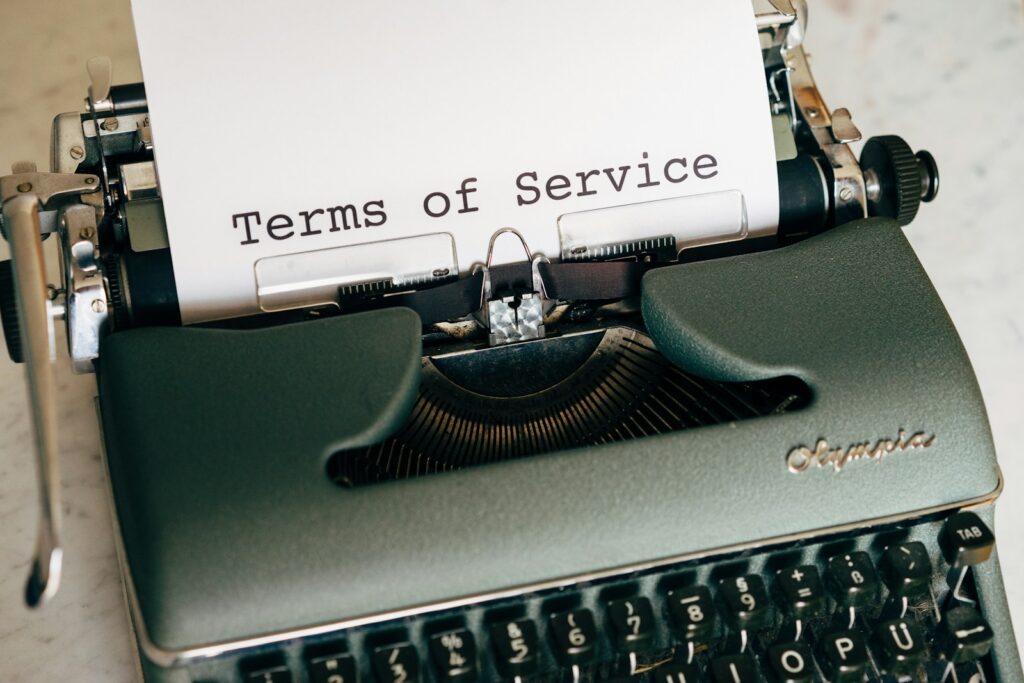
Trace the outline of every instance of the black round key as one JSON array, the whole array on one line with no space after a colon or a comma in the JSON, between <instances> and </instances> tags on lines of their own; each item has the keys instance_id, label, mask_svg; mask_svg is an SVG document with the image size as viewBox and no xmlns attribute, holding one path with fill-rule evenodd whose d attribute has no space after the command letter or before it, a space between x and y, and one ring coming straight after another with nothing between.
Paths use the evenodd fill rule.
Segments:
<instances>
[{"instance_id":1,"label":"black round key","mask_svg":"<svg viewBox=\"0 0 1024 683\"><path fill-rule=\"evenodd\" d=\"M939 544L946 561L953 567L971 566L985 562L991 555L995 542L993 533L977 514L971 512L959 512L946 519L939 536Z\"/></svg>"},{"instance_id":2,"label":"black round key","mask_svg":"<svg viewBox=\"0 0 1024 683\"><path fill-rule=\"evenodd\" d=\"M970 607L960 606L948 611L938 626L937 643L948 660L958 664L979 659L990 652L994 636L992 629L978 611Z\"/></svg>"},{"instance_id":3,"label":"black round key","mask_svg":"<svg viewBox=\"0 0 1024 683\"><path fill-rule=\"evenodd\" d=\"M716 683L759 683L760 679L754 659L750 656L740 654L720 657L713 661L711 667L713 678Z\"/></svg>"},{"instance_id":4,"label":"black round key","mask_svg":"<svg viewBox=\"0 0 1024 683\"><path fill-rule=\"evenodd\" d=\"M891 592L898 597L917 597L928 593L932 575L932 565L926 548L921 542L910 542L891 545L883 553L879 566L884 581Z\"/></svg>"},{"instance_id":5,"label":"black round key","mask_svg":"<svg viewBox=\"0 0 1024 683\"><path fill-rule=\"evenodd\" d=\"M770 604L763 580L757 575L747 575L725 579L719 582L719 591L724 607L724 614L730 626L738 630L758 630L765 626L770 616Z\"/></svg>"},{"instance_id":6,"label":"black round key","mask_svg":"<svg viewBox=\"0 0 1024 683\"><path fill-rule=\"evenodd\" d=\"M667 596L670 614L680 637L685 641L706 642L714 633L716 615L714 605L709 591L704 585L670 591Z\"/></svg>"},{"instance_id":7,"label":"black round key","mask_svg":"<svg viewBox=\"0 0 1024 683\"><path fill-rule=\"evenodd\" d=\"M529 675L536 670L538 659L538 638L535 624L529 618L515 621L496 623L491 626L491 638L496 662L500 671L508 677Z\"/></svg>"},{"instance_id":8,"label":"black round key","mask_svg":"<svg viewBox=\"0 0 1024 683\"><path fill-rule=\"evenodd\" d=\"M357 679L355 656L341 652L341 653L312 657L307 660L307 672L311 683L356 683Z\"/></svg>"},{"instance_id":9,"label":"black round key","mask_svg":"<svg viewBox=\"0 0 1024 683\"><path fill-rule=\"evenodd\" d=\"M828 585L835 599L840 606L857 608L869 606L878 600L881 586L874 566L869 555L861 550L835 556L828 560Z\"/></svg>"},{"instance_id":10,"label":"black round key","mask_svg":"<svg viewBox=\"0 0 1024 683\"><path fill-rule=\"evenodd\" d=\"M429 642L429 650L435 666L440 681L470 681L476 678L477 657L475 639L473 633L465 628L433 635Z\"/></svg>"},{"instance_id":11,"label":"black round key","mask_svg":"<svg viewBox=\"0 0 1024 683\"><path fill-rule=\"evenodd\" d=\"M869 659L866 641L860 632L852 630L830 632L819 639L818 650L819 656L818 660L828 680L834 683L860 683L863 679L869 664Z\"/></svg>"},{"instance_id":12,"label":"black round key","mask_svg":"<svg viewBox=\"0 0 1024 683\"><path fill-rule=\"evenodd\" d=\"M419 658L414 646L408 643L404 643L377 648L373 653L372 658L374 672L378 683L413 683L420 680L419 667Z\"/></svg>"},{"instance_id":13,"label":"black round key","mask_svg":"<svg viewBox=\"0 0 1024 683\"><path fill-rule=\"evenodd\" d=\"M609 620L617 646L621 649L628 651L639 651L649 646L653 638L656 626L652 607L648 599L643 596L616 600L609 603L607 609Z\"/></svg>"},{"instance_id":14,"label":"black round key","mask_svg":"<svg viewBox=\"0 0 1024 683\"><path fill-rule=\"evenodd\" d=\"M814 678L816 672L812 653L809 646L802 642L790 642L777 644L769 649L768 658L771 680L777 683L810 683Z\"/></svg>"},{"instance_id":15,"label":"black round key","mask_svg":"<svg viewBox=\"0 0 1024 683\"><path fill-rule=\"evenodd\" d=\"M651 674L653 683L698 683L703 680L697 667L690 664L674 664L657 667Z\"/></svg>"},{"instance_id":16,"label":"black round key","mask_svg":"<svg viewBox=\"0 0 1024 683\"><path fill-rule=\"evenodd\" d=\"M244 679L244 683L292 683L293 679L291 672L285 664L277 664L266 667L261 667L257 670L245 672Z\"/></svg>"},{"instance_id":17,"label":"black round key","mask_svg":"<svg viewBox=\"0 0 1024 683\"><path fill-rule=\"evenodd\" d=\"M923 633L913 621L906 619L898 619L885 622L879 625L875 631L875 635L882 666L887 672L896 675L913 675L921 664L926 653L926 645Z\"/></svg>"},{"instance_id":18,"label":"black round key","mask_svg":"<svg viewBox=\"0 0 1024 683\"><path fill-rule=\"evenodd\" d=\"M813 565L802 565L777 572L775 582L777 600L787 614L797 619L809 619L824 615L826 606L824 588L817 568Z\"/></svg>"},{"instance_id":19,"label":"black round key","mask_svg":"<svg viewBox=\"0 0 1024 683\"><path fill-rule=\"evenodd\" d=\"M554 651L560 662L566 665L579 664L591 661L594 657L597 634L593 613L588 609L584 608L550 615L550 621L551 633L554 644Z\"/></svg>"}]
</instances>

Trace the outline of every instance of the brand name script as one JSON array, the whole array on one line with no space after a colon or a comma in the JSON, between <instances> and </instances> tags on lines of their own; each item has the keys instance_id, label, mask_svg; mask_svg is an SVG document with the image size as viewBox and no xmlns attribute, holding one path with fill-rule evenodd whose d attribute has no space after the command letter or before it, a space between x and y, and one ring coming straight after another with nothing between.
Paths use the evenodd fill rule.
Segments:
<instances>
[{"instance_id":1,"label":"brand name script","mask_svg":"<svg viewBox=\"0 0 1024 683\"><path fill-rule=\"evenodd\" d=\"M792 449L788 454L786 460L788 468L792 473L799 473L815 466L819 468L832 467L836 473L849 463L856 460L865 459L881 460L884 456L908 450L929 448L936 443L936 436L925 432L910 433L901 428L894 439L885 438L858 443L843 447L832 447L826 439L819 439L814 447L800 446Z\"/></svg>"}]
</instances>

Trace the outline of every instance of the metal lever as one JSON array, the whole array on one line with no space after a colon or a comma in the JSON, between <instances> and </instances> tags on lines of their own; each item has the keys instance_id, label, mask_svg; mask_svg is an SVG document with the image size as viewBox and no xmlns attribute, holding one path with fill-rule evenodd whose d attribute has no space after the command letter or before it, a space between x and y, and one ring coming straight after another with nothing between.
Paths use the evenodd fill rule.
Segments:
<instances>
[{"instance_id":1,"label":"metal lever","mask_svg":"<svg viewBox=\"0 0 1024 683\"><path fill-rule=\"evenodd\" d=\"M34 165L20 164L15 166L15 173L0 180L0 199L3 203L4 228L11 247L21 339L33 422L40 500L40 517L34 558L25 593L26 602L31 607L39 606L55 594L59 586L62 558L60 539L60 485L58 449L56 401L56 381L53 363L55 352L54 317L48 293L41 238L40 209L50 202L73 195L95 191L98 185L96 176L46 174L36 173Z\"/></svg>"},{"instance_id":2,"label":"metal lever","mask_svg":"<svg viewBox=\"0 0 1024 683\"><path fill-rule=\"evenodd\" d=\"M99 56L88 59L86 66L91 83L86 100L87 107L95 130L95 139L100 151L100 168L103 187L104 202L109 207L112 203L109 172L107 164L107 153L101 128L99 114L112 114L114 108L110 96L112 80L112 64L109 57Z\"/></svg>"},{"instance_id":3,"label":"metal lever","mask_svg":"<svg viewBox=\"0 0 1024 683\"><path fill-rule=\"evenodd\" d=\"M25 592L26 603L31 607L37 606L54 595L59 585L62 555L60 544L60 483L57 445L56 382L52 361L53 343L53 321L50 315L39 222L39 198L30 194L16 197L4 203L5 223L14 265L16 291L28 388L32 411L40 498L40 518L34 559Z\"/></svg>"},{"instance_id":4,"label":"metal lever","mask_svg":"<svg viewBox=\"0 0 1024 683\"><path fill-rule=\"evenodd\" d=\"M109 57L99 56L88 59L86 66L88 75L90 80L89 97L92 101L94 111L108 111L113 108L110 102L110 92L112 84L112 63Z\"/></svg>"}]
</instances>

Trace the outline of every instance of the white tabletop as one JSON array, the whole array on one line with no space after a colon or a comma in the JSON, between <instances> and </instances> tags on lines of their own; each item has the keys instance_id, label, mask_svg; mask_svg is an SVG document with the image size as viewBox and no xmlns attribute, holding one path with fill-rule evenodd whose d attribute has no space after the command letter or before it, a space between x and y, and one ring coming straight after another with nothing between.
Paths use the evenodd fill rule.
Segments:
<instances>
[{"instance_id":1,"label":"white tabletop","mask_svg":"<svg viewBox=\"0 0 1024 683\"><path fill-rule=\"evenodd\" d=\"M1019 207L1024 166L1024 20L1019 0L962 3L954 0L812 0L807 44L820 88L831 107L848 107L865 136L895 133L935 154L943 176L939 201L925 206L907 233L957 325L975 367L985 397L1006 482L997 513L997 535L1012 612L1024 615L1024 462L1020 458L1024 435L1024 228ZM96 386L91 376L73 376L64 368L59 375L65 556L65 576L57 598L40 611L26 611L21 600L34 540L37 499L22 368L0 357L0 678L10 683L73 679L82 683L137 680L121 583L114 555L106 478L100 463L98 430L92 400ZM35 160L42 169L48 166L49 124L56 113L79 109L86 91L85 59L101 53L114 58L116 82L135 82L140 76L127 0L94 0L88 3L35 0L31 3L0 2L0 172L18 159ZM1018 629L1018 643L1024 646L1024 622ZM6 244L0 241L0 258L7 258Z\"/></svg>"}]
</instances>

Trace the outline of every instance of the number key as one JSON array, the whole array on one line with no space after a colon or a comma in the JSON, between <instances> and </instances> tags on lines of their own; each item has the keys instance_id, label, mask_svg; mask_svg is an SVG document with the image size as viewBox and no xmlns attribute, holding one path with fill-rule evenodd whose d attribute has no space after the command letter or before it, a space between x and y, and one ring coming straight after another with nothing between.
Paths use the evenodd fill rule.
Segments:
<instances>
[{"instance_id":1,"label":"number key","mask_svg":"<svg viewBox=\"0 0 1024 683\"><path fill-rule=\"evenodd\" d=\"M655 621L653 611L649 600L645 597L622 599L610 602L607 608L611 627L619 648L629 651L637 651L649 646L655 632Z\"/></svg>"},{"instance_id":2,"label":"number key","mask_svg":"<svg viewBox=\"0 0 1024 683\"><path fill-rule=\"evenodd\" d=\"M443 681L466 681L474 679L476 675L476 646L473 633L465 629L460 629L435 635L430 639L429 649L439 677Z\"/></svg>"},{"instance_id":3,"label":"number key","mask_svg":"<svg viewBox=\"0 0 1024 683\"><path fill-rule=\"evenodd\" d=\"M709 590L703 586L688 588L670 591L668 595L668 601L670 613L681 638L686 641L704 642L710 639L714 631L716 614Z\"/></svg>"},{"instance_id":4,"label":"number key","mask_svg":"<svg viewBox=\"0 0 1024 683\"><path fill-rule=\"evenodd\" d=\"M563 664L567 665L584 663L593 659L597 634L593 613L588 609L579 609L550 615L551 632L554 642L556 655Z\"/></svg>"},{"instance_id":5,"label":"number key","mask_svg":"<svg viewBox=\"0 0 1024 683\"><path fill-rule=\"evenodd\" d=\"M289 670L284 664L273 666L263 667L258 670L250 671L246 673L244 679L245 683L292 683L293 679Z\"/></svg>"},{"instance_id":6,"label":"number key","mask_svg":"<svg viewBox=\"0 0 1024 683\"><path fill-rule=\"evenodd\" d=\"M373 653L372 658L374 672L379 683L413 683L419 681L419 659L415 649L411 644L405 643L377 648Z\"/></svg>"},{"instance_id":7,"label":"number key","mask_svg":"<svg viewBox=\"0 0 1024 683\"><path fill-rule=\"evenodd\" d=\"M356 683L356 669L354 657L349 654L337 654L317 657L309 659L307 663L307 669L311 683Z\"/></svg>"},{"instance_id":8,"label":"number key","mask_svg":"<svg viewBox=\"0 0 1024 683\"><path fill-rule=\"evenodd\" d=\"M856 551L835 556L828 560L828 583L835 599L843 607L864 607L876 602L880 592L880 582L870 557L865 551Z\"/></svg>"},{"instance_id":9,"label":"number key","mask_svg":"<svg viewBox=\"0 0 1024 683\"><path fill-rule=\"evenodd\" d=\"M538 651L536 626L529 618L521 620L497 623L491 626L491 638L498 666L504 675L510 677L530 674L536 670Z\"/></svg>"},{"instance_id":10,"label":"number key","mask_svg":"<svg viewBox=\"0 0 1024 683\"><path fill-rule=\"evenodd\" d=\"M719 582L719 593L725 606L725 614L730 626L738 630L758 630L766 624L770 615L770 604L764 583L759 575L746 575L738 577L725 579Z\"/></svg>"}]
</instances>

